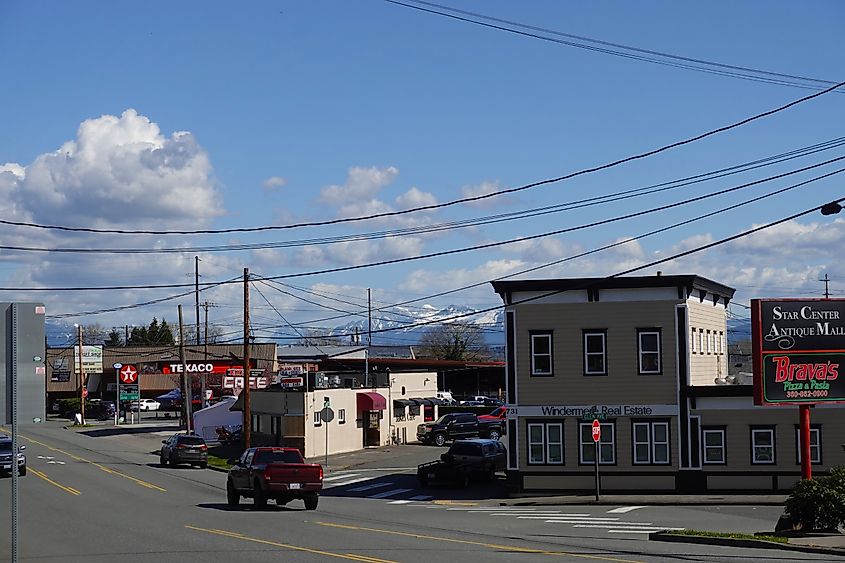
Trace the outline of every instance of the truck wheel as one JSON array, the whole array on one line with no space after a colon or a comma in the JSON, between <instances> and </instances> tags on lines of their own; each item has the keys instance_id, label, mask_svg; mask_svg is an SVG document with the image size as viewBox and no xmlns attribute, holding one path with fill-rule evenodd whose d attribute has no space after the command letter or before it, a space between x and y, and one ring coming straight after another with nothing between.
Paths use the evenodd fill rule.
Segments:
<instances>
[{"instance_id":1,"label":"truck wheel","mask_svg":"<svg viewBox=\"0 0 845 563\"><path fill-rule=\"evenodd\" d=\"M319 497L317 493L312 493L304 497L304 502L306 510L315 510L318 505L318 501Z\"/></svg>"},{"instance_id":2,"label":"truck wheel","mask_svg":"<svg viewBox=\"0 0 845 563\"><path fill-rule=\"evenodd\" d=\"M261 483L257 480L254 485L254 491L253 495L254 503L255 508L262 509L266 508L267 504L267 496L265 492L261 487Z\"/></svg>"},{"instance_id":3,"label":"truck wheel","mask_svg":"<svg viewBox=\"0 0 845 563\"><path fill-rule=\"evenodd\" d=\"M420 485L423 489L427 487L429 483L427 478L421 476L417 478Z\"/></svg>"},{"instance_id":4,"label":"truck wheel","mask_svg":"<svg viewBox=\"0 0 845 563\"><path fill-rule=\"evenodd\" d=\"M160 464L162 467L166 467L168 464L168 460L163 455L161 456L160 457Z\"/></svg>"},{"instance_id":5,"label":"truck wheel","mask_svg":"<svg viewBox=\"0 0 845 563\"><path fill-rule=\"evenodd\" d=\"M22 477L25 476L26 476L27 471L26 466L21 466L23 467L19 467L19 470L18 475Z\"/></svg>"},{"instance_id":6,"label":"truck wheel","mask_svg":"<svg viewBox=\"0 0 845 563\"><path fill-rule=\"evenodd\" d=\"M240 496L233 484L231 480L227 480L227 485L226 489L227 497L227 504L230 506L237 506L240 500Z\"/></svg>"},{"instance_id":7,"label":"truck wheel","mask_svg":"<svg viewBox=\"0 0 845 563\"><path fill-rule=\"evenodd\" d=\"M434 438L434 443L435 445L440 447L444 446L446 442L446 438L445 435L441 434L437 434Z\"/></svg>"},{"instance_id":8,"label":"truck wheel","mask_svg":"<svg viewBox=\"0 0 845 563\"><path fill-rule=\"evenodd\" d=\"M491 430L489 433L489 438L492 440L499 440L501 436L500 432L497 430Z\"/></svg>"}]
</instances>

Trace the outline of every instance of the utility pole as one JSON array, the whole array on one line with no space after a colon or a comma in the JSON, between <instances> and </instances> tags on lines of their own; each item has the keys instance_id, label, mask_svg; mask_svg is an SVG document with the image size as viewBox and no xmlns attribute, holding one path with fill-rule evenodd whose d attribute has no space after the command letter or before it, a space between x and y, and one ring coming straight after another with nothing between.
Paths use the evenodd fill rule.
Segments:
<instances>
[{"instance_id":1,"label":"utility pole","mask_svg":"<svg viewBox=\"0 0 845 563\"><path fill-rule=\"evenodd\" d=\"M368 324L367 349L365 359L365 379L367 382L367 386L376 387L370 380L369 365L369 357L371 344L372 326L372 317L371 294L371 289L367 287L368 307Z\"/></svg>"},{"instance_id":2,"label":"utility pole","mask_svg":"<svg viewBox=\"0 0 845 563\"><path fill-rule=\"evenodd\" d=\"M204 311L205 315L204 320L204 345L203 349L204 359L207 364L208 357L208 308L209 304L206 300L204 303ZM207 405L206 390L207 378L206 373L203 371L201 375L201 403L204 409Z\"/></svg>"},{"instance_id":3,"label":"utility pole","mask_svg":"<svg viewBox=\"0 0 845 563\"><path fill-rule=\"evenodd\" d=\"M826 273L823 279L817 280L825 283L825 288L824 295L825 299L829 299L829 282L830 280L828 274Z\"/></svg>"},{"instance_id":4,"label":"utility pole","mask_svg":"<svg viewBox=\"0 0 845 563\"><path fill-rule=\"evenodd\" d=\"M250 346L249 342L250 330L249 284L249 269L244 267L244 335L243 368L244 383L243 394L243 432L245 449L250 448L251 438L251 416L250 393Z\"/></svg>"},{"instance_id":5,"label":"utility pole","mask_svg":"<svg viewBox=\"0 0 845 563\"><path fill-rule=\"evenodd\" d=\"M190 434L192 425L191 422L191 402L192 398L191 391L191 386L187 371L184 346L184 329L182 309L182 305L178 304L179 330L179 353L181 365L180 385L183 398L183 406L182 410L183 416L186 422L186 431Z\"/></svg>"},{"instance_id":6,"label":"utility pole","mask_svg":"<svg viewBox=\"0 0 845 563\"><path fill-rule=\"evenodd\" d=\"M124 346L129 346L129 329L128 325L125 325L125 335Z\"/></svg>"},{"instance_id":7,"label":"utility pole","mask_svg":"<svg viewBox=\"0 0 845 563\"><path fill-rule=\"evenodd\" d=\"M195 256L195 299L196 321L196 329L195 344L198 345L200 344L200 313L199 290L199 273L198 266L199 260L198 256Z\"/></svg>"},{"instance_id":8,"label":"utility pole","mask_svg":"<svg viewBox=\"0 0 845 563\"><path fill-rule=\"evenodd\" d=\"M80 388L80 394L81 424L85 425L85 400L87 392L83 366L83 328L80 323L78 326L78 358L79 366Z\"/></svg>"}]
</instances>

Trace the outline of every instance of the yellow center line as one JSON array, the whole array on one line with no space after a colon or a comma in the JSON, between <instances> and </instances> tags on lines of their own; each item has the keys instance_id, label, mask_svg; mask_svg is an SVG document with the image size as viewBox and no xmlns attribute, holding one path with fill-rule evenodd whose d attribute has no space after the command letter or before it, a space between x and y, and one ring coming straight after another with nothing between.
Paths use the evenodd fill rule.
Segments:
<instances>
[{"instance_id":1,"label":"yellow center line","mask_svg":"<svg viewBox=\"0 0 845 563\"><path fill-rule=\"evenodd\" d=\"M344 554L331 552L287 544L256 538L246 536L238 533L215 529L207 529L190 525L184 526L189 529L241 540L303 552L321 555L323 556L360 561L368 563L398 563L393 561L370 558L354 554Z\"/></svg>"},{"instance_id":2,"label":"yellow center line","mask_svg":"<svg viewBox=\"0 0 845 563\"><path fill-rule=\"evenodd\" d=\"M60 453L80 462L90 464L95 466L107 473L114 474L132 481L144 487L166 493L166 489L134 477L103 465L75 455L63 450L49 445L32 438L21 435L21 438L32 443L37 444L55 452Z\"/></svg>"},{"instance_id":3,"label":"yellow center line","mask_svg":"<svg viewBox=\"0 0 845 563\"><path fill-rule=\"evenodd\" d=\"M69 493L77 496L81 494L80 491L73 488L62 485L51 479L45 474L29 466L29 471L42 479L55 486Z\"/></svg>"},{"instance_id":4,"label":"yellow center line","mask_svg":"<svg viewBox=\"0 0 845 563\"><path fill-rule=\"evenodd\" d=\"M317 525L350 530L361 531L408 537L425 540L433 540L441 542L449 542L467 545L474 545L498 550L563 557L572 557L621 563L644 563L640 561L604 556L545 550L507 545L495 544L477 541L456 539L452 538L411 533L341 524L322 522L317 521Z\"/></svg>"},{"instance_id":5,"label":"yellow center line","mask_svg":"<svg viewBox=\"0 0 845 563\"><path fill-rule=\"evenodd\" d=\"M438 505L459 506L477 506L479 503L471 502L464 502L448 500L435 500L431 502Z\"/></svg>"}]
</instances>

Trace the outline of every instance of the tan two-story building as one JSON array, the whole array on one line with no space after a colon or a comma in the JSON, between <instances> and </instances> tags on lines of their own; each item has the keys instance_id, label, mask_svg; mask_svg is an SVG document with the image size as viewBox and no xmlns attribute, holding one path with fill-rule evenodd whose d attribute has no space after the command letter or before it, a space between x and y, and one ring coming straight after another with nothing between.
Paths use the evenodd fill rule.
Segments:
<instances>
[{"instance_id":1,"label":"tan two-story building","mask_svg":"<svg viewBox=\"0 0 845 563\"><path fill-rule=\"evenodd\" d=\"M505 304L507 404L511 407L508 422L508 475L511 488L521 491L591 490L594 486L594 462L598 451L602 490L672 491L676 490L787 489L800 478L797 407L753 407L751 385L728 374L726 310L735 289L695 275L583 278L492 282ZM836 421L840 408L814 408L811 453L817 472L845 462L842 446L845 434ZM601 433L597 448L592 435L592 421L599 419Z\"/></svg>"}]
</instances>

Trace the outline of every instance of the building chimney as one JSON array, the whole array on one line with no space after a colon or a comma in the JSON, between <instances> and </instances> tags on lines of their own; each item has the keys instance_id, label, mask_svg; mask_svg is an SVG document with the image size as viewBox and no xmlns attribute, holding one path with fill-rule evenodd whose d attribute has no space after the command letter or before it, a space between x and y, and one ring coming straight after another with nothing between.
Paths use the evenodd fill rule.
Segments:
<instances>
[{"instance_id":1,"label":"building chimney","mask_svg":"<svg viewBox=\"0 0 845 563\"><path fill-rule=\"evenodd\" d=\"M658 277L662 276L662 271L657 271L657 275Z\"/></svg>"}]
</instances>

